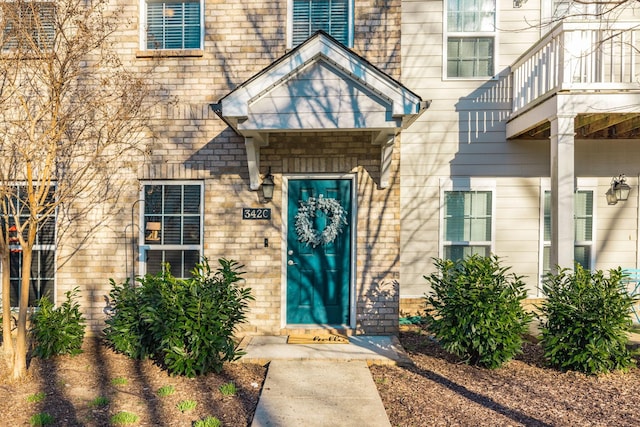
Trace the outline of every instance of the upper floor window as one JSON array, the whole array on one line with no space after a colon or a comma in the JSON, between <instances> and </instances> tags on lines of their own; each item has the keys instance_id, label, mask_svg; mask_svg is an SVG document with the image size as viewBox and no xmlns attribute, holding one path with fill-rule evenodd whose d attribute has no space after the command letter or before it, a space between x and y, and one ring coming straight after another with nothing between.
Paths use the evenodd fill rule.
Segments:
<instances>
[{"instance_id":1,"label":"upper floor window","mask_svg":"<svg viewBox=\"0 0 640 427\"><path fill-rule=\"evenodd\" d=\"M447 78L476 78L493 76L495 72L496 5L495 0L447 0L446 23L446 46L445 65Z\"/></svg>"},{"instance_id":2,"label":"upper floor window","mask_svg":"<svg viewBox=\"0 0 640 427\"><path fill-rule=\"evenodd\" d=\"M446 259L459 260L474 254L482 256L489 256L491 252L492 238L492 209L493 191L475 191L469 190L457 191L445 191L443 203L444 208L443 217L443 240L442 257Z\"/></svg>"},{"instance_id":3,"label":"upper floor window","mask_svg":"<svg viewBox=\"0 0 640 427\"><path fill-rule=\"evenodd\" d=\"M168 264L172 273L175 277L182 278L190 277L190 273L200 261L202 252L202 218L203 214L202 193L202 185L198 183L153 183L144 186L143 236L144 244L142 248L144 253L143 259L146 266L146 273L157 274Z\"/></svg>"},{"instance_id":4,"label":"upper floor window","mask_svg":"<svg viewBox=\"0 0 640 427\"><path fill-rule=\"evenodd\" d=\"M144 40L143 44L147 50L171 50L202 49L202 44L203 12L202 0L187 0L183 1L167 0L146 0L144 4Z\"/></svg>"},{"instance_id":5,"label":"upper floor window","mask_svg":"<svg viewBox=\"0 0 640 427\"><path fill-rule=\"evenodd\" d=\"M56 217L54 212L38 218L39 226L32 252L32 261L30 271L30 281L28 306L37 306L37 300L45 296L54 299L55 264L56 254ZM23 267L22 249L17 236L17 228L14 222L10 222L9 227L10 261L10 299L12 307L18 307L20 291L22 285ZM10 204L19 212L20 224L24 224L30 216L27 206L22 202L26 196L25 187L17 185L15 189L15 193L11 198ZM54 193L52 188L47 197L54 198Z\"/></svg>"},{"instance_id":6,"label":"upper floor window","mask_svg":"<svg viewBox=\"0 0 640 427\"><path fill-rule=\"evenodd\" d=\"M27 51L34 52L51 49L53 45L55 34L55 4L52 2L21 1L23 2L3 2L0 6L0 10L2 22L1 49L4 51Z\"/></svg>"},{"instance_id":7,"label":"upper floor window","mask_svg":"<svg viewBox=\"0 0 640 427\"><path fill-rule=\"evenodd\" d=\"M597 2L589 2L570 0L554 0L552 5L553 9L553 20L555 21L566 18L577 18L582 19L589 18L594 19L599 17L599 13L603 5Z\"/></svg>"},{"instance_id":8,"label":"upper floor window","mask_svg":"<svg viewBox=\"0 0 640 427\"><path fill-rule=\"evenodd\" d=\"M574 215L575 229L574 260L587 270L591 269L593 264L594 250L594 190L579 190L575 192L574 201ZM549 273L551 268L550 261L551 237L551 194L548 190L544 192L543 240L542 261L542 271L541 277Z\"/></svg>"},{"instance_id":9,"label":"upper floor window","mask_svg":"<svg viewBox=\"0 0 640 427\"><path fill-rule=\"evenodd\" d=\"M300 44L317 31L322 30L326 32L343 44L347 46L351 46L353 37L353 21L351 17L353 8L353 0L290 0L291 28L289 32L291 39L289 46L294 47Z\"/></svg>"}]
</instances>

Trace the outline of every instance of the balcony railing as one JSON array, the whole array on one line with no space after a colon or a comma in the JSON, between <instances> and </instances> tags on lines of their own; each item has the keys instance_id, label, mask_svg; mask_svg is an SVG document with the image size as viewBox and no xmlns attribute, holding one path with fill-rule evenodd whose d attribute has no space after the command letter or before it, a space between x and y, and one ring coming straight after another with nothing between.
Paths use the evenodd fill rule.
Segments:
<instances>
[{"instance_id":1,"label":"balcony railing","mask_svg":"<svg viewBox=\"0 0 640 427\"><path fill-rule=\"evenodd\" d=\"M581 22L562 22L555 27L519 58L512 66L513 102L512 113L516 113L560 91L617 91L640 90L640 21L628 22Z\"/></svg>"}]
</instances>

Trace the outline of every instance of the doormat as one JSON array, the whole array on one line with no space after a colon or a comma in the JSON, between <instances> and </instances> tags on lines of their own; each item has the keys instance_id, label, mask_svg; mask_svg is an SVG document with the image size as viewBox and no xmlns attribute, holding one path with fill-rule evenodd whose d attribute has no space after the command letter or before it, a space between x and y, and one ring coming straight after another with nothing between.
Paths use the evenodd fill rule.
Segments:
<instances>
[{"instance_id":1,"label":"doormat","mask_svg":"<svg viewBox=\"0 0 640 427\"><path fill-rule=\"evenodd\" d=\"M349 340L347 336L335 334L309 335L289 335L287 342L289 344L349 344Z\"/></svg>"}]
</instances>

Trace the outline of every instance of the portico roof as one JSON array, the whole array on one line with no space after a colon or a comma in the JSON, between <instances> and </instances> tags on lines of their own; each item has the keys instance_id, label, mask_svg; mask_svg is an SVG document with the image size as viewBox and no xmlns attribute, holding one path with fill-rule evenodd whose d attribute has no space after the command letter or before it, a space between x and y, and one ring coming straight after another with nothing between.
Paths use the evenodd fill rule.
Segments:
<instances>
[{"instance_id":1,"label":"portico roof","mask_svg":"<svg viewBox=\"0 0 640 427\"><path fill-rule=\"evenodd\" d=\"M268 145L270 133L310 131L370 131L372 136L372 143L381 145L383 166L390 163L394 136L413 122L429 105L419 96L325 33L320 30L303 43L237 87L211 107L231 127L245 138L250 170L251 188L255 190L259 188L259 148ZM387 186L384 167L380 187Z\"/></svg>"}]
</instances>

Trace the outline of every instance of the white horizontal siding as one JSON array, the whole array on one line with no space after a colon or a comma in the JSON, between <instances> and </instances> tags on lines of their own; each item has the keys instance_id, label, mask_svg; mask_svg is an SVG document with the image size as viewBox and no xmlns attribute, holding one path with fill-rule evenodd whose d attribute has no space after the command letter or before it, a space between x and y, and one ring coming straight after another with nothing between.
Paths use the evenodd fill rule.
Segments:
<instances>
[{"instance_id":1,"label":"white horizontal siding","mask_svg":"<svg viewBox=\"0 0 640 427\"><path fill-rule=\"evenodd\" d=\"M540 38L540 1L523 2L522 8L513 8L513 0L498 0L499 27L496 69L502 74L497 80L442 80L443 49L442 22L444 2L440 0L404 0L402 4L402 82L424 98L432 100L430 107L411 127L403 132L401 148L401 296L418 296L428 291L423 275L433 272L432 258L438 256L440 233L439 211L440 193L439 179L455 176L494 179L496 184L494 250L516 274L524 275L531 296L537 295L539 274L541 178L550 176L550 141L506 141L505 124L510 112L510 83L508 67ZM594 198L596 206L596 269L606 269L618 266L635 267L638 249L638 176L640 172L640 145L637 140L580 140L578 134L575 143L575 169L577 177L594 178L597 188ZM632 189L630 200L611 206L607 205L604 195L609 186L611 177L625 172Z\"/></svg>"}]
</instances>

